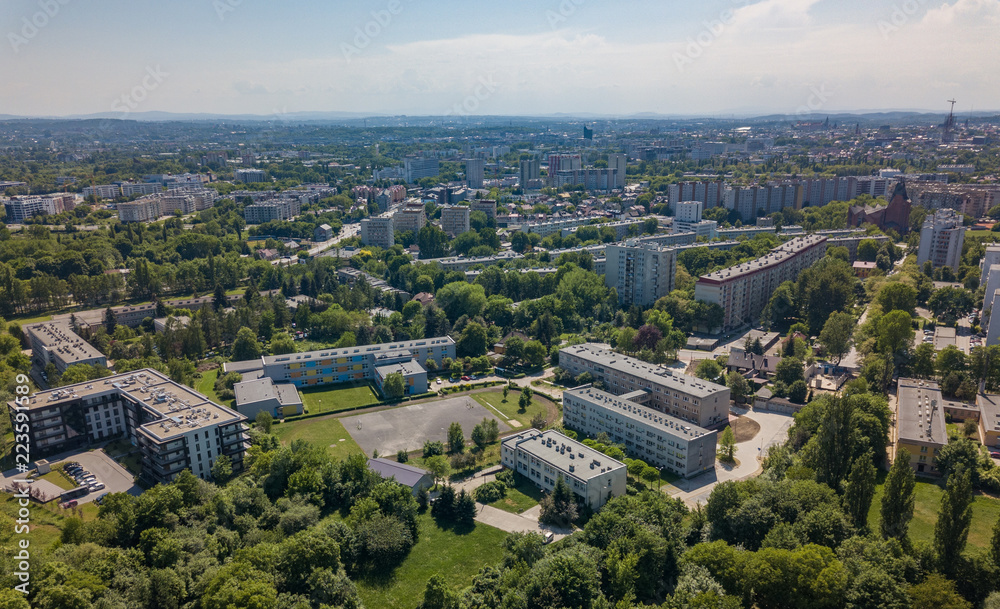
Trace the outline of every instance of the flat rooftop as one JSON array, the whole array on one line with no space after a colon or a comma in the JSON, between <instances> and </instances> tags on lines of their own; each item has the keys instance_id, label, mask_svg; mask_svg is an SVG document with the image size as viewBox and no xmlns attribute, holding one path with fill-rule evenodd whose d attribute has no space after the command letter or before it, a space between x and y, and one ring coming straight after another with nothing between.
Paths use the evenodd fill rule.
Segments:
<instances>
[{"instance_id":1,"label":"flat rooftop","mask_svg":"<svg viewBox=\"0 0 1000 609\"><path fill-rule=\"evenodd\" d=\"M577 356L609 369L619 372L637 376L697 397L709 397L721 391L728 391L726 387L697 377L679 373L668 368L647 363L640 360L622 355L598 346L587 344L568 346L560 350L560 355L569 354Z\"/></svg>"},{"instance_id":2,"label":"flat rooftop","mask_svg":"<svg viewBox=\"0 0 1000 609\"><path fill-rule=\"evenodd\" d=\"M581 480L588 480L601 475L607 472L625 468L625 464L553 430L543 431L532 429L504 439L503 444L510 448L520 449L552 465L557 469Z\"/></svg>"},{"instance_id":3,"label":"flat rooftop","mask_svg":"<svg viewBox=\"0 0 1000 609\"><path fill-rule=\"evenodd\" d=\"M288 405L301 404L302 401L294 385L290 383L281 383L275 384L269 376L258 379L245 381L234 384L237 410L241 406L271 399L277 399L281 405Z\"/></svg>"},{"instance_id":4,"label":"flat rooftop","mask_svg":"<svg viewBox=\"0 0 1000 609\"><path fill-rule=\"evenodd\" d=\"M117 392L142 405L149 415L156 419L138 427L142 432L159 442L182 436L194 430L244 421L246 417L226 407L216 404L192 389L174 382L160 372L149 368L32 394L28 405L28 409L40 409L76 400Z\"/></svg>"},{"instance_id":5,"label":"flat rooftop","mask_svg":"<svg viewBox=\"0 0 1000 609\"><path fill-rule=\"evenodd\" d=\"M936 382L901 378L898 382L897 396L898 402L897 429L899 441L905 441L940 444L948 444L944 407L952 402L944 399Z\"/></svg>"},{"instance_id":6,"label":"flat rooftop","mask_svg":"<svg viewBox=\"0 0 1000 609\"><path fill-rule=\"evenodd\" d=\"M688 440L715 433L703 428L649 407L623 398L627 396L619 396L588 386L568 390L564 393L586 402L601 406L614 411L624 417L660 431L668 435Z\"/></svg>"},{"instance_id":7,"label":"flat rooftop","mask_svg":"<svg viewBox=\"0 0 1000 609\"><path fill-rule=\"evenodd\" d=\"M87 342L73 331L68 322L58 322L50 321L29 325L24 328L32 339L36 340L44 346L48 351L57 353L55 354L70 366L74 362L84 361L106 357L101 352Z\"/></svg>"},{"instance_id":8,"label":"flat rooftop","mask_svg":"<svg viewBox=\"0 0 1000 609\"><path fill-rule=\"evenodd\" d=\"M786 262L808 248L825 242L827 238L819 235L809 235L802 237L797 237L777 247L767 254L759 258L701 276L698 281L705 280L715 282L721 282L747 274L753 273Z\"/></svg>"},{"instance_id":9,"label":"flat rooftop","mask_svg":"<svg viewBox=\"0 0 1000 609\"><path fill-rule=\"evenodd\" d=\"M398 372L405 378L409 376L426 372L421 364L413 360L403 362L388 364L376 367L376 372L379 378L385 378L390 374Z\"/></svg>"},{"instance_id":10,"label":"flat rooftop","mask_svg":"<svg viewBox=\"0 0 1000 609\"><path fill-rule=\"evenodd\" d=\"M264 366L279 364L284 364L330 358L350 357L360 355L375 355L402 350L411 350L419 348L429 348L440 346L454 345L454 340L448 336L442 337L392 343L386 343L335 349L328 349L292 354L266 356L262 358Z\"/></svg>"}]
</instances>

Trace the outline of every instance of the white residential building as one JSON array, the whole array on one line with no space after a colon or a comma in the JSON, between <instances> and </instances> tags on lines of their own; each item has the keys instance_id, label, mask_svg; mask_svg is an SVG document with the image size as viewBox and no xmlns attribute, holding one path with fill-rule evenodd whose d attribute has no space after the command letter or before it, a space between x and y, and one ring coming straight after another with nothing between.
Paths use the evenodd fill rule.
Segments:
<instances>
[{"instance_id":1,"label":"white residential building","mask_svg":"<svg viewBox=\"0 0 1000 609\"><path fill-rule=\"evenodd\" d=\"M641 245L633 240L622 245L610 244L606 247L605 286L617 289L619 303L625 308L634 304L644 308L650 307L660 298L667 295L673 290L676 273L677 251L671 248L663 248L653 245Z\"/></svg>"},{"instance_id":2,"label":"white residential building","mask_svg":"<svg viewBox=\"0 0 1000 609\"><path fill-rule=\"evenodd\" d=\"M600 381L608 392L621 396L639 391L646 393L649 398L636 398L632 401L641 401L659 412L705 427L727 420L730 406L730 392L729 388L661 366L651 364L616 353L608 349L589 344L567 346L560 351L559 365L575 377L587 372L595 381Z\"/></svg>"},{"instance_id":3,"label":"white residential building","mask_svg":"<svg viewBox=\"0 0 1000 609\"><path fill-rule=\"evenodd\" d=\"M117 206L118 215L121 222L151 222L156 220L162 215L161 210L161 201L159 196L152 195L131 201L119 203Z\"/></svg>"},{"instance_id":4,"label":"white residential building","mask_svg":"<svg viewBox=\"0 0 1000 609\"><path fill-rule=\"evenodd\" d=\"M442 230L451 237L454 237L470 230L470 217L471 209L467 206L445 206L441 208L441 216L440 218Z\"/></svg>"},{"instance_id":5,"label":"white residential building","mask_svg":"<svg viewBox=\"0 0 1000 609\"><path fill-rule=\"evenodd\" d=\"M412 183L423 178L437 176L440 172L440 163L438 159L433 157L407 157L404 161L404 178L406 182Z\"/></svg>"},{"instance_id":6,"label":"white residential building","mask_svg":"<svg viewBox=\"0 0 1000 609\"><path fill-rule=\"evenodd\" d=\"M612 497L625 495L628 471L624 464L598 451L555 431L541 431L533 429L504 438L501 446L501 464L506 468L516 471L545 491L551 492L560 476L571 490L593 509L599 509Z\"/></svg>"},{"instance_id":7,"label":"white residential building","mask_svg":"<svg viewBox=\"0 0 1000 609\"><path fill-rule=\"evenodd\" d=\"M685 477L690 477L714 469L717 439L717 432L710 431L654 409L642 403L648 401L649 394L642 390L619 396L586 385L563 392L563 420L566 427L593 437L606 433L613 443L623 445L625 451L631 458L640 459L655 467L661 467L672 473Z\"/></svg>"},{"instance_id":8,"label":"white residential building","mask_svg":"<svg viewBox=\"0 0 1000 609\"><path fill-rule=\"evenodd\" d=\"M485 160L480 158L470 158L464 160L467 186L470 188L483 188L485 173Z\"/></svg>"},{"instance_id":9,"label":"white residential building","mask_svg":"<svg viewBox=\"0 0 1000 609\"><path fill-rule=\"evenodd\" d=\"M246 168L248 169L238 169L235 173L235 177L237 181L245 183L263 183L267 181L266 174L264 170Z\"/></svg>"},{"instance_id":10,"label":"white residential building","mask_svg":"<svg viewBox=\"0 0 1000 609\"><path fill-rule=\"evenodd\" d=\"M774 290L784 281L794 281L801 271L815 263L825 255L827 238L816 234L797 238L783 244L760 258L702 276L696 281L694 299L717 304L724 310L722 329L726 330L744 325L757 323Z\"/></svg>"},{"instance_id":11,"label":"white residential building","mask_svg":"<svg viewBox=\"0 0 1000 609\"><path fill-rule=\"evenodd\" d=\"M394 224L392 216L378 216L376 217L366 218L361 221L361 239L363 244L387 249L395 244L394 235Z\"/></svg>"},{"instance_id":12,"label":"white residential building","mask_svg":"<svg viewBox=\"0 0 1000 609\"><path fill-rule=\"evenodd\" d=\"M935 268L947 266L957 271L961 258L964 240L965 230L962 217L953 210L949 209L936 210L933 215L926 218L921 229L917 263L922 267L925 262L930 261Z\"/></svg>"},{"instance_id":13,"label":"white residential building","mask_svg":"<svg viewBox=\"0 0 1000 609\"><path fill-rule=\"evenodd\" d=\"M394 230L402 232L410 231L415 234L426 225L426 216L424 204L417 202L412 204L407 204L403 207L397 210L393 215Z\"/></svg>"}]
</instances>

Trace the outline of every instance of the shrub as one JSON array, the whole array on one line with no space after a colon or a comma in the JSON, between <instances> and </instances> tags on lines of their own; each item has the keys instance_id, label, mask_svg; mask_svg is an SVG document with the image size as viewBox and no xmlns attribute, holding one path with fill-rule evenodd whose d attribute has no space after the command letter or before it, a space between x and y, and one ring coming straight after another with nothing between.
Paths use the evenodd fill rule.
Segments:
<instances>
[{"instance_id":1,"label":"shrub","mask_svg":"<svg viewBox=\"0 0 1000 609\"><path fill-rule=\"evenodd\" d=\"M482 485L475 490L475 499L481 503L488 504L499 500L505 497L507 490L507 485L497 479Z\"/></svg>"},{"instance_id":2,"label":"shrub","mask_svg":"<svg viewBox=\"0 0 1000 609\"><path fill-rule=\"evenodd\" d=\"M512 488L516 485L514 470L505 469L500 472L496 475L496 481L503 483L507 488Z\"/></svg>"}]
</instances>

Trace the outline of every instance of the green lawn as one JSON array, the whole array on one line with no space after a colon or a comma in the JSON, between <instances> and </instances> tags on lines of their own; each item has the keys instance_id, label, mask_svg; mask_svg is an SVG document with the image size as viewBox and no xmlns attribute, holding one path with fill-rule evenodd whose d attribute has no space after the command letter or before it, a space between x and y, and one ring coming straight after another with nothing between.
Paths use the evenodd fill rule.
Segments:
<instances>
[{"instance_id":1,"label":"green lawn","mask_svg":"<svg viewBox=\"0 0 1000 609\"><path fill-rule=\"evenodd\" d=\"M915 510L909 529L911 542L933 543L935 525L944 491L938 482L918 477L915 488ZM973 517L968 539L968 551L972 549L986 549L989 545L993 528L1000 514L1000 500L980 495L975 498L973 505ZM869 526L877 532L880 520L880 509L886 472L879 472L879 482L869 515Z\"/></svg>"},{"instance_id":2,"label":"green lawn","mask_svg":"<svg viewBox=\"0 0 1000 609\"><path fill-rule=\"evenodd\" d=\"M200 379L198 379L195 385L195 390L203 395L207 397L215 403L232 407L232 400L225 401L220 399L214 388L214 384L218 376L221 371L221 367L209 371L203 372Z\"/></svg>"},{"instance_id":3,"label":"green lawn","mask_svg":"<svg viewBox=\"0 0 1000 609\"><path fill-rule=\"evenodd\" d=\"M357 384L352 383L329 386L313 389L300 389L304 407L309 414L337 412L363 406L377 404L379 400L369 383Z\"/></svg>"},{"instance_id":4,"label":"green lawn","mask_svg":"<svg viewBox=\"0 0 1000 609\"><path fill-rule=\"evenodd\" d=\"M504 498L490 504L493 507L515 514L519 514L533 507L539 503L543 495L538 487L522 476L516 476L516 483L514 488L509 488Z\"/></svg>"},{"instance_id":5,"label":"green lawn","mask_svg":"<svg viewBox=\"0 0 1000 609\"><path fill-rule=\"evenodd\" d=\"M489 526L477 523L471 531L462 533L438 528L429 514L419 515L419 540L402 564L386 578L359 579L355 584L366 607L384 609L411 609L421 602L427 581L436 573L442 576L456 592L469 585L482 566L496 564L502 556L502 542L506 535L503 531Z\"/></svg>"},{"instance_id":6,"label":"green lawn","mask_svg":"<svg viewBox=\"0 0 1000 609\"><path fill-rule=\"evenodd\" d=\"M472 394L473 398L493 414L498 410L503 413L507 420L515 420L520 422L520 427L528 427L532 418L537 414L546 415L546 409L544 405L534 398L525 412L519 412L518 400L521 393L511 390L506 401L503 401L502 390Z\"/></svg>"},{"instance_id":7,"label":"green lawn","mask_svg":"<svg viewBox=\"0 0 1000 609\"><path fill-rule=\"evenodd\" d=\"M65 490L70 490L78 486L72 481L60 470L53 469L52 471L39 477L39 479L45 480Z\"/></svg>"},{"instance_id":8,"label":"green lawn","mask_svg":"<svg viewBox=\"0 0 1000 609\"><path fill-rule=\"evenodd\" d=\"M339 419L333 418L325 418L321 419L311 419L275 424L271 430L282 443L289 444L294 440L301 439L326 447L331 454L338 459L343 459L352 454L363 453L361 449L348 433Z\"/></svg>"}]
</instances>

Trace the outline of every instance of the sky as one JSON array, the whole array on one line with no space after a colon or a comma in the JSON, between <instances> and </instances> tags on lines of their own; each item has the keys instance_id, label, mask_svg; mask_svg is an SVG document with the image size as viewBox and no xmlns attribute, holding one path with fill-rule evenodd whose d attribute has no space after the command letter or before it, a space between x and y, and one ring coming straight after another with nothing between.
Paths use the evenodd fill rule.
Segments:
<instances>
[{"instance_id":1,"label":"sky","mask_svg":"<svg viewBox=\"0 0 1000 609\"><path fill-rule=\"evenodd\" d=\"M311 111L401 115L511 115L596 114L612 117L648 113L712 116L890 110L948 111L947 99L957 99L956 112L1000 110L1000 0L505 0L501 2L432 0L2 0L0 26L0 114L39 116L148 112L279 115Z\"/></svg>"}]
</instances>

